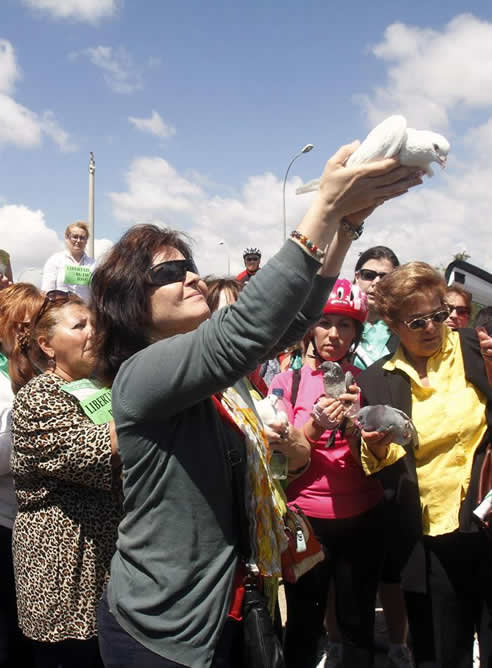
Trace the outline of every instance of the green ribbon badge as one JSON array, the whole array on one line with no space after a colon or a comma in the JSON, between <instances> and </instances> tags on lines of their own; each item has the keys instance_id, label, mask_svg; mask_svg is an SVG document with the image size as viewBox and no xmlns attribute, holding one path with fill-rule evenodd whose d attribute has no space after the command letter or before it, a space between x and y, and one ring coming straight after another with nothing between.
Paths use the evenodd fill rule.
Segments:
<instances>
[{"instance_id":1,"label":"green ribbon badge","mask_svg":"<svg viewBox=\"0 0 492 668\"><path fill-rule=\"evenodd\" d=\"M107 388L102 388L90 379L82 379L62 386L61 389L77 399L84 412L94 424L98 425L107 423L113 420L111 397L111 389Z\"/></svg>"},{"instance_id":2,"label":"green ribbon badge","mask_svg":"<svg viewBox=\"0 0 492 668\"><path fill-rule=\"evenodd\" d=\"M69 285L88 285L91 279L91 269L88 267L76 265L66 265L65 269L65 273L64 282Z\"/></svg>"}]
</instances>

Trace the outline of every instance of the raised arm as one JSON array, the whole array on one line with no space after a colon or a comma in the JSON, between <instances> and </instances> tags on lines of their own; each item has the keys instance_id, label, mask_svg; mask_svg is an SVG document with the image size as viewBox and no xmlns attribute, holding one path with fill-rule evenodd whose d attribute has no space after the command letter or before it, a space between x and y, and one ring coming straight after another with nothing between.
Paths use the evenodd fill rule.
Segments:
<instances>
[{"instance_id":1,"label":"raised arm","mask_svg":"<svg viewBox=\"0 0 492 668\"><path fill-rule=\"evenodd\" d=\"M279 342L305 304L321 264L301 240L290 239L246 287L235 304L218 312L195 331L160 341L141 351L122 366L114 384L115 394L124 411L137 419L164 419L231 385L256 367L261 358ZM343 217L375 205L387 198L406 191L411 186L421 182L417 172L400 166L392 159L351 168L344 167L345 159L355 147L343 147L326 165L320 189L311 207L297 229L300 236L322 250L330 243ZM317 293L318 312L311 315L317 318L325 296Z\"/></svg>"}]
</instances>

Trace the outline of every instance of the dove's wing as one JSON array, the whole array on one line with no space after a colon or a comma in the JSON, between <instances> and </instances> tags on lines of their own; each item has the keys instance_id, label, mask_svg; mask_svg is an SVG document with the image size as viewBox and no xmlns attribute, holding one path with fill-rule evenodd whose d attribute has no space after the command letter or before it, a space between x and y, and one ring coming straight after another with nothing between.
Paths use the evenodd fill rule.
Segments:
<instances>
[{"instance_id":1,"label":"dove's wing","mask_svg":"<svg viewBox=\"0 0 492 668\"><path fill-rule=\"evenodd\" d=\"M386 119L372 130L361 145L349 158L346 163L348 167L372 161L397 155L405 141L406 137L407 123L405 117L398 115L393 115Z\"/></svg>"},{"instance_id":2,"label":"dove's wing","mask_svg":"<svg viewBox=\"0 0 492 668\"><path fill-rule=\"evenodd\" d=\"M312 180L301 186L296 189L296 193L297 195L315 191L319 189L320 181L320 179L314 179L316 180Z\"/></svg>"}]
</instances>

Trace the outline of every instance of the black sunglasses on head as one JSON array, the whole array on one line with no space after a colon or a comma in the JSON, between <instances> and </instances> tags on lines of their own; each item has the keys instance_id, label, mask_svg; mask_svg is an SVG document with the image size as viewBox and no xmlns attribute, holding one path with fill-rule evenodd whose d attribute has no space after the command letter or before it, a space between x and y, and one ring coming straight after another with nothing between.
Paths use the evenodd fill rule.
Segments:
<instances>
[{"instance_id":1,"label":"black sunglasses on head","mask_svg":"<svg viewBox=\"0 0 492 668\"><path fill-rule=\"evenodd\" d=\"M186 277L187 271L198 275L198 271L194 262L191 258L181 260L171 260L160 263L150 268L148 275L148 283L157 286L162 286L183 281Z\"/></svg>"},{"instance_id":2,"label":"black sunglasses on head","mask_svg":"<svg viewBox=\"0 0 492 668\"><path fill-rule=\"evenodd\" d=\"M56 289L47 292L44 300L42 305L39 310L32 322L32 327L34 327L40 320L49 307L55 304L60 304L68 302L72 296L75 296L75 293L68 291L56 290Z\"/></svg>"}]
</instances>

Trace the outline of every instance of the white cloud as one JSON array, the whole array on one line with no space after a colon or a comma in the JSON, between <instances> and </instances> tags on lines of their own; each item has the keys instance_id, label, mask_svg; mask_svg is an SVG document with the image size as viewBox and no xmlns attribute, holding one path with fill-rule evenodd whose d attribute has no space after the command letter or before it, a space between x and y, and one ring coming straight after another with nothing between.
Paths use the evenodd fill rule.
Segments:
<instances>
[{"instance_id":1,"label":"white cloud","mask_svg":"<svg viewBox=\"0 0 492 668\"><path fill-rule=\"evenodd\" d=\"M135 65L131 56L125 48L121 47L117 49L107 46L100 45L95 47L90 47L81 51L70 53L70 59L77 60L80 56L87 57L91 63L97 67L103 72L104 80L113 92L120 94L130 94L142 88L142 77L140 72Z\"/></svg>"},{"instance_id":2,"label":"white cloud","mask_svg":"<svg viewBox=\"0 0 492 668\"><path fill-rule=\"evenodd\" d=\"M373 125L389 114L397 112L407 116L410 126L444 131L449 127L452 114L456 110L487 109L492 103L492 23L477 18L469 14L462 14L452 19L441 31L395 23L390 25L385 31L383 40L371 49L372 54L388 65L386 85L376 87L371 94L355 96L368 115L369 125Z\"/></svg>"},{"instance_id":3,"label":"white cloud","mask_svg":"<svg viewBox=\"0 0 492 668\"><path fill-rule=\"evenodd\" d=\"M16 60L15 51L11 43L6 40L0 40L0 144L13 144L22 148L34 148L41 145L43 133L56 142L62 151L70 151L76 148L72 143L69 135L58 123L53 112L45 111L41 116L14 100L13 95L15 81L21 78L21 72Z\"/></svg>"},{"instance_id":4,"label":"white cloud","mask_svg":"<svg viewBox=\"0 0 492 668\"><path fill-rule=\"evenodd\" d=\"M127 174L128 191L121 193L110 193L116 218L126 222L147 222L159 220L167 220L170 214L190 211L197 200L200 201L204 196L201 187L181 176L177 172L168 162L161 158L142 157L134 160Z\"/></svg>"},{"instance_id":5,"label":"white cloud","mask_svg":"<svg viewBox=\"0 0 492 668\"><path fill-rule=\"evenodd\" d=\"M30 209L23 205L8 204L0 207L0 228L2 232L2 248L8 251L10 255L15 279L25 280L25 274L29 271L31 275L36 275L48 257L53 253L61 250L62 244L55 231L47 226L42 211Z\"/></svg>"},{"instance_id":6,"label":"white cloud","mask_svg":"<svg viewBox=\"0 0 492 668\"><path fill-rule=\"evenodd\" d=\"M120 4L119 0L23 0L24 4L38 11L47 13L52 17L58 19L69 19L82 21L91 23L95 23L103 18L110 17L116 14Z\"/></svg>"},{"instance_id":7,"label":"white cloud","mask_svg":"<svg viewBox=\"0 0 492 668\"><path fill-rule=\"evenodd\" d=\"M176 135L176 130L174 127L167 125L157 111L153 110L150 118L144 118L128 117L128 120L139 130L150 133L161 138L166 138Z\"/></svg>"},{"instance_id":8,"label":"white cloud","mask_svg":"<svg viewBox=\"0 0 492 668\"><path fill-rule=\"evenodd\" d=\"M44 111L40 124L42 131L56 143L62 152L74 152L79 148L71 140L69 135L59 124L55 117L54 113L51 111Z\"/></svg>"},{"instance_id":9,"label":"white cloud","mask_svg":"<svg viewBox=\"0 0 492 668\"><path fill-rule=\"evenodd\" d=\"M94 256L97 261L102 260L107 252L111 249L113 245L113 241L105 238L100 238L102 239L95 238L94 243Z\"/></svg>"},{"instance_id":10,"label":"white cloud","mask_svg":"<svg viewBox=\"0 0 492 668\"><path fill-rule=\"evenodd\" d=\"M9 94L13 92L15 81L21 78L21 73L16 61L15 52L11 43L7 40L1 39L0 42L0 93Z\"/></svg>"},{"instance_id":11,"label":"white cloud","mask_svg":"<svg viewBox=\"0 0 492 668\"><path fill-rule=\"evenodd\" d=\"M25 107L19 104L13 99L6 95L0 94L0 145L9 143L24 148L38 147L41 143L41 126L38 118L36 114Z\"/></svg>"},{"instance_id":12,"label":"white cloud","mask_svg":"<svg viewBox=\"0 0 492 668\"><path fill-rule=\"evenodd\" d=\"M486 162L486 164L490 164L490 156L492 152L492 117L487 122L477 127L471 128L466 134L464 138L464 144L469 151L474 154L475 157Z\"/></svg>"}]
</instances>

